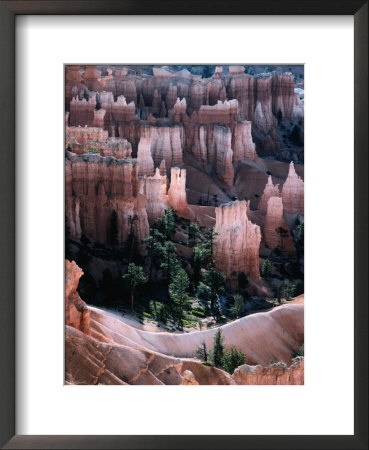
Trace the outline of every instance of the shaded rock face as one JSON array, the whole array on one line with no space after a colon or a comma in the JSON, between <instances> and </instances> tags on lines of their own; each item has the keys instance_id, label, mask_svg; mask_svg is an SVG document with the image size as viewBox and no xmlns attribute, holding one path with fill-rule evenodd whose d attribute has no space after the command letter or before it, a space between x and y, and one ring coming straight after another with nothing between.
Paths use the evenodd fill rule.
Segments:
<instances>
[{"instance_id":1,"label":"shaded rock face","mask_svg":"<svg viewBox=\"0 0 369 450\"><path fill-rule=\"evenodd\" d=\"M80 277L83 275L83 271L79 268L75 262L66 260L65 263L65 323L67 326L71 326L81 331L86 335L90 335L90 313L85 302L80 298L77 289Z\"/></svg>"},{"instance_id":2,"label":"shaded rock face","mask_svg":"<svg viewBox=\"0 0 369 450\"><path fill-rule=\"evenodd\" d=\"M163 178L160 174L159 168L157 168L154 176L150 177L146 176L140 180L140 192L146 197L147 201L146 206L146 210L149 223L151 226L159 218L163 216L165 212L169 205L168 204L167 197L163 189ZM166 189L166 174L165 176L165 191Z\"/></svg>"},{"instance_id":3,"label":"shaded rock face","mask_svg":"<svg viewBox=\"0 0 369 450\"><path fill-rule=\"evenodd\" d=\"M117 159L122 159L131 157L132 149L131 145L125 138L116 138L108 137L108 132L98 127L84 127L66 127L66 146L71 145L73 153L80 154L88 153L91 149L98 151L101 156L113 156Z\"/></svg>"},{"instance_id":4,"label":"shaded rock face","mask_svg":"<svg viewBox=\"0 0 369 450\"><path fill-rule=\"evenodd\" d=\"M304 181L296 174L293 161L290 164L288 176L282 188L282 196L284 211L290 213L294 213L304 215Z\"/></svg>"},{"instance_id":5,"label":"shaded rock face","mask_svg":"<svg viewBox=\"0 0 369 450\"><path fill-rule=\"evenodd\" d=\"M264 189L264 191L258 205L258 209L262 211L267 211L268 200L272 197L277 197L281 196L281 194L279 190L279 185L274 185L272 179L272 178L269 174L267 183Z\"/></svg>"},{"instance_id":6,"label":"shaded rock face","mask_svg":"<svg viewBox=\"0 0 369 450\"><path fill-rule=\"evenodd\" d=\"M151 155L151 138L141 137L138 147L137 156L138 170L139 176L154 176L154 164L153 159Z\"/></svg>"},{"instance_id":7,"label":"shaded rock face","mask_svg":"<svg viewBox=\"0 0 369 450\"><path fill-rule=\"evenodd\" d=\"M283 363L278 363L270 365L267 368L259 365L255 366L251 366L246 364L239 367L234 371L233 377L238 385L304 385L304 357L296 357L290 367Z\"/></svg>"},{"instance_id":8,"label":"shaded rock face","mask_svg":"<svg viewBox=\"0 0 369 450\"><path fill-rule=\"evenodd\" d=\"M175 167L172 167L171 172L171 176L170 187L168 191L168 200L171 207L180 215L187 214L188 210L188 206L186 192L186 170Z\"/></svg>"},{"instance_id":9,"label":"shaded rock face","mask_svg":"<svg viewBox=\"0 0 369 450\"><path fill-rule=\"evenodd\" d=\"M145 207L146 203L146 197L139 193L139 184L136 160L117 160L112 157L103 158L97 155L87 155L78 156L68 152L66 160L66 209L67 221L71 239L80 239L83 233L90 238L101 243L109 244L111 237L109 233L113 211L117 214L117 237L119 244L124 243L132 230L139 242L149 235L149 226Z\"/></svg>"},{"instance_id":10,"label":"shaded rock face","mask_svg":"<svg viewBox=\"0 0 369 450\"><path fill-rule=\"evenodd\" d=\"M215 232L219 234L215 237L215 258L217 261L217 268L221 273L225 274L228 280L233 284L237 284L238 274L242 272L251 278L256 280L260 278L259 265L259 250L261 238L260 227L254 224L249 220L248 215L249 202L243 201L235 201L221 206L215 209L216 217Z\"/></svg>"},{"instance_id":11,"label":"shaded rock face","mask_svg":"<svg viewBox=\"0 0 369 450\"><path fill-rule=\"evenodd\" d=\"M295 250L293 240L288 228L283 218L283 205L281 197L270 197L268 201L266 219L264 230L265 243L272 249L279 248L284 253L293 254Z\"/></svg>"}]
</instances>

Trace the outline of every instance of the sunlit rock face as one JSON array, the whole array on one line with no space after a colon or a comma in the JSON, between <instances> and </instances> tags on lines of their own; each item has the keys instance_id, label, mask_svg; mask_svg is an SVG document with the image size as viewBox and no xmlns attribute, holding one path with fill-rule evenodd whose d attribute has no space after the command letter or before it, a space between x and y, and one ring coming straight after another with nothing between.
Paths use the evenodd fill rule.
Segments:
<instances>
[{"instance_id":1,"label":"sunlit rock face","mask_svg":"<svg viewBox=\"0 0 369 450\"><path fill-rule=\"evenodd\" d=\"M234 372L233 377L238 385L304 385L304 357L298 357L293 360L293 363L289 366L282 362L272 364L267 367L264 367L260 365L252 366L246 364L238 367Z\"/></svg>"},{"instance_id":2,"label":"sunlit rock face","mask_svg":"<svg viewBox=\"0 0 369 450\"><path fill-rule=\"evenodd\" d=\"M290 164L288 176L282 188L282 196L284 211L290 213L295 213L299 214L304 215L304 181L296 174L293 161Z\"/></svg>"},{"instance_id":3,"label":"sunlit rock face","mask_svg":"<svg viewBox=\"0 0 369 450\"><path fill-rule=\"evenodd\" d=\"M231 282L236 283L238 278L238 274L242 272L251 278L256 280L260 278L259 265L259 250L261 238L260 227L252 223L248 216L249 202L243 201L237 201L225 204L215 209L216 219L215 232L219 234L215 237L215 260L217 260L217 269L227 277Z\"/></svg>"},{"instance_id":4,"label":"sunlit rock face","mask_svg":"<svg viewBox=\"0 0 369 450\"><path fill-rule=\"evenodd\" d=\"M151 155L151 139L146 137L141 137L138 147L137 155L138 171L139 176L150 176L154 175L154 164L153 159Z\"/></svg>"},{"instance_id":5,"label":"sunlit rock face","mask_svg":"<svg viewBox=\"0 0 369 450\"><path fill-rule=\"evenodd\" d=\"M116 138L108 137L108 132L98 127L82 127L66 127L66 145L71 147L73 153L80 154L96 151L102 156L113 156L117 159L122 159L131 157L132 150L131 145L125 138Z\"/></svg>"},{"instance_id":6,"label":"sunlit rock face","mask_svg":"<svg viewBox=\"0 0 369 450\"><path fill-rule=\"evenodd\" d=\"M264 230L265 243L272 249L279 248L284 253L293 254L295 250L293 240L288 228L283 218L283 205L281 197L270 197L268 201L267 207L266 220Z\"/></svg>"},{"instance_id":7,"label":"sunlit rock face","mask_svg":"<svg viewBox=\"0 0 369 450\"><path fill-rule=\"evenodd\" d=\"M65 324L73 327L81 331L86 335L90 335L90 313L85 302L80 298L77 289L80 277L83 275L83 271L79 268L75 262L66 260L65 263Z\"/></svg>"},{"instance_id":8,"label":"sunlit rock face","mask_svg":"<svg viewBox=\"0 0 369 450\"><path fill-rule=\"evenodd\" d=\"M251 122L245 121L237 122L234 128L232 139L233 158L233 162L237 162L246 158L254 160L258 157L257 156L254 141L253 143L251 132Z\"/></svg>"},{"instance_id":9,"label":"sunlit rock face","mask_svg":"<svg viewBox=\"0 0 369 450\"><path fill-rule=\"evenodd\" d=\"M168 199L170 206L180 215L188 213L188 206L186 192L186 170L175 167L172 167L171 174L170 187L168 191Z\"/></svg>"},{"instance_id":10,"label":"sunlit rock face","mask_svg":"<svg viewBox=\"0 0 369 450\"><path fill-rule=\"evenodd\" d=\"M68 152L66 159L66 215L71 239L79 239L82 233L94 240L109 245L111 237L109 233L113 211L117 214L117 238L120 245L127 240L131 228L140 243L149 233L149 226L145 207L147 198L138 192L139 188L138 172L136 161L131 159L123 160L117 160L112 157L104 157L89 154L78 156Z\"/></svg>"},{"instance_id":11,"label":"sunlit rock face","mask_svg":"<svg viewBox=\"0 0 369 450\"><path fill-rule=\"evenodd\" d=\"M267 183L264 189L264 191L258 205L258 209L262 211L267 211L268 200L272 197L277 197L281 196L281 194L279 190L279 185L274 185L272 179L272 178L269 174Z\"/></svg>"},{"instance_id":12,"label":"sunlit rock face","mask_svg":"<svg viewBox=\"0 0 369 450\"><path fill-rule=\"evenodd\" d=\"M165 212L169 205L168 204L167 198L163 189L163 181L159 168L157 168L154 176L150 177L144 176L140 181L140 192L146 197L147 201L146 206L146 210L149 223L151 225L159 218L163 216ZM166 174L165 176L165 186L166 184Z\"/></svg>"}]
</instances>

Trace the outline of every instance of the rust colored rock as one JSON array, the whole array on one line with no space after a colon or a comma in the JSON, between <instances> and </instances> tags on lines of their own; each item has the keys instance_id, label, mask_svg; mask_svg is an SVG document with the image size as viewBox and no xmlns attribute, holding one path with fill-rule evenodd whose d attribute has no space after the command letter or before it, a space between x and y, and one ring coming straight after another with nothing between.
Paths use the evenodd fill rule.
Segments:
<instances>
[{"instance_id":1,"label":"rust colored rock","mask_svg":"<svg viewBox=\"0 0 369 450\"><path fill-rule=\"evenodd\" d=\"M295 213L299 214L304 215L304 183L302 179L296 174L293 161L290 164L288 176L282 188L282 196L284 211L290 213Z\"/></svg>"},{"instance_id":2,"label":"rust colored rock","mask_svg":"<svg viewBox=\"0 0 369 450\"><path fill-rule=\"evenodd\" d=\"M175 167L171 167L171 176L170 187L168 191L168 200L170 205L179 215L183 214L187 214L188 210L188 206L186 192L186 170Z\"/></svg>"},{"instance_id":3,"label":"rust colored rock","mask_svg":"<svg viewBox=\"0 0 369 450\"><path fill-rule=\"evenodd\" d=\"M235 369L233 376L237 384L242 385L304 385L304 357L297 357L289 367L283 362L272 364L267 367L264 367L260 365L252 366L245 364Z\"/></svg>"},{"instance_id":4,"label":"rust colored rock","mask_svg":"<svg viewBox=\"0 0 369 450\"><path fill-rule=\"evenodd\" d=\"M138 147L137 155L138 171L139 176L148 176L150 177L154 175L154 164L153 159L151 153L151 139L146 137L141 137Z\"/></svg>"},{"instance_id":5,"label":"rust colored rock","mask_svg":"<svg viewBox=\"0 0 369 450\"><path fill-rule=\"evenodd\" d=\"M295 250L293 240L288 228L283 218L283 205L281 197L270 197L267 204L267 209L266 220L264 230L265 243L272 249L279 248L282 253L293 254Z\"/></svg>"},{"instance_id":6,"label":"rust colored rock","mask_svg":"<svg viewBox=\"0 0 369 450\"><path fill-rule=\"evenodd\" d=\"M80 298L77 289L80 277L84 274L74 261L65 260L65 323L67 326L71 326L81 331L86 335L90 335L90 313L85 302Z\"/></svg>"},{"instance_id":7,"label":"rust colored rock","mask_svg":"<svg viewBox=\"0 0 369 450\"><path fill-rule=\"evenodd\" d=\"M264 189L264 191L258 205L258 209L262 211L267 211L267 207L268 201L271 197L280 197L281 195L280 191L279 190L279 185L274 185L272 179L272 178L269 174L267 183Z\"/></svg>"},{"instance_id":8,"label":"rust colored rock","mask_svg":"<svg viewBox=\"0 0 369 450\"><path fill-rule=\"evenodd\" d=\"M215 232L219 234L215 237L215 252L214 259L217 260L217 270L224 274L233 285L237 285L238 281L238 274L242 272L251 278L256 280L260 278L259 267L259 250L261 238L260 227L252 223L248 217L249 202L243 201L236 201L222 205L215 209L216 217Z\"/></svg>"}]
</instances>

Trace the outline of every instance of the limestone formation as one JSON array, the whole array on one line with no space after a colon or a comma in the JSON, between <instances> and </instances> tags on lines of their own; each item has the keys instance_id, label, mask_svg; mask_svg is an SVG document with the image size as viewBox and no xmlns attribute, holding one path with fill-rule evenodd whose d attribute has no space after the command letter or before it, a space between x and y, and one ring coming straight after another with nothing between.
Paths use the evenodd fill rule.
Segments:
<instances>
[{"instance_id":1,"label":"limestone formation","mask_svg":"<svg viewBox=\"0 0 369 450\"><path fill-rule=\"evenodd\" d=\"M186 192L186 170L175 167L171 167L171 174L170 187L168 191L168 200L171 207L180 215L186 214L188 211L188 206Z\"/></svg>"},{"instance_id":2,"label":"limestone formation","mask_svg":"<svg viewBox=\"0 0 369 450\"><path fill-rule=\"evenodd\" d=\"M270 197L267 204L266 220L264 229L265 243L272 249L279 248L281 252L289 254L294 254L294 246L293 239L283 218L283 205L281 197Z\"/></svg>"},{"instance_id":3,"label":"limestone formation","mask_svg":"<svg viewBox=\"0 0 369 450\"><path fill-rule=\"evenodd\" d=\"M139 176L149 176L149 177L154 175L154 164L153 159L151 155L151 139L146 137L141 137L138 147L137 155L138 171Z\"/></svg>"},{"instance_id":4,"label":"limestone formation","mask_svg":"<svg viewBox=\"0 0 369 450\"><path fill-rule=\"evenodd\" d=\"M267 207L268 201L271 197L277 197L281 196L281 194L279 190L279 185L274 185L272 179L271 174L270 176L269 174L267 183L264 189L264 191L258 205L258 209L265 212L267 211Z\"/></svg>"},{"instance_id":5,"label":"limestone formation","mask_svg":"<svg viewBox=\"0 0 369 450\"><path fill-rule=\"evenodd\" d=\"M288 176L282 188L282 196L284 211L290 213L295 213L299 214L304 215L304 183L302 179L296 174L293 162L291 160Z\"/></svg>"},{"instance_id":6,"label":"limestone formation","mask_svg":"<svg viewBox=\"0 0 369 450\"><path fill-rule=\"evenodd\" d=\"M238 278L238 274L242 272L251 278L256 280L260 278L259 267L259 250L261 238L260 227L252 223L248 216L249 202L243 201L236 201L221 205L221 206L215 209L216 219L215 232L219 234L216 237L215 255L214 257L217 262L217 269L226 276L229 281L233 284L237 283Z\"/></svg>"}]
</instances>

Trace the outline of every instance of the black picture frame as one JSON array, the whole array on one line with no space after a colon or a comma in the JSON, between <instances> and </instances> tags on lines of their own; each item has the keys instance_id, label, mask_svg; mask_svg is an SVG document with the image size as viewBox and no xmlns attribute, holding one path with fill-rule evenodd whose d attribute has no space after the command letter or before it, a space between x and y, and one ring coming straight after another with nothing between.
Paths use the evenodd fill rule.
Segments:
<instances>
[{"instance_id":1,"label":"black picture frame","mask_svg":"<svg viewBox=\"0 0 369 450\"><path fill-rule=\"evenodd\" d=\"M99 448L122 449L250 449L368 449L368 443L368 124L368 1L362 0L243 0L230 0L226 1L214 0L177 2L170 0L122 0L16 1L0 1L0 97L2 104L0 111L1 161L0 170L0 346L0 445L7 449L95 449ZM15 298L16 290L15 267L15 228L16 224L15 209L15 94L15 15L42 14L66 15L71 14L128 14L210 14L218 15L230 14L245 15L354 15L355 68L354 111L355 116L354 135L354 188L355 192L354 207L354 253L354 309L355 328L354 341L355 346L354 381L354 435L346 436L249 436L106 436L15 436ZM331 376L343 376L337 360L337 372ZM336 398L339 403L339 391Z\"/></svg>"}]
</instances>

